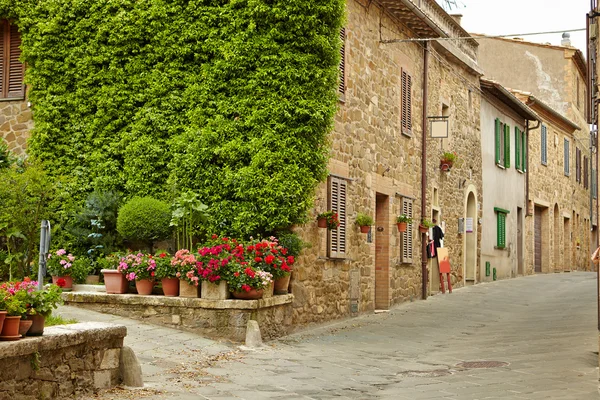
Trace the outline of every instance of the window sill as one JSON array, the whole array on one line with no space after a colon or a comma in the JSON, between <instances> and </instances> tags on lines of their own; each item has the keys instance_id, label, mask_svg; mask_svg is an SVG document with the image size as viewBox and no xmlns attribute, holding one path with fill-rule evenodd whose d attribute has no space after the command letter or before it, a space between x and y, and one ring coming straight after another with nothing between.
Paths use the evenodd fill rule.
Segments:
<instances>
[{"instance_id":1,"label":"window sill","mask_svg":"<svg viewBox=\"0 0 600 400\"><path fill-rule=\"evenodd\" d=\"M24 102L26 99L24 95L23 97L5 98L0 98L0 102L12 102L10 101L19 102Z\"/></svg>"},{"instance_id":2,"label":"window sill","mask_svg":"<svg viewBox=\"0 0 600 400\"><path fill-rule=\"evenodd\" d=\"M505 247L502 247L494 246L494 249L499 250L506 251L507 249L506 245Z\"/></svg>"},{"instance_id":3,"label":"window sill","mask_svg":"<svg viewBox=\"0 0 600 400\"><path fill-rule=\"evenodd\" d=\"M413 131L409 130L408 131L403 129L402 130L401 132L403 136L408 137L412 137L413 135L412 136L412 132Z\"/></svg>"},{"instance_id":4,"label":"window sill","mask_svg":"<svg viewBox=\"0 0 600 400\"><path fill-rule=\"evenodd\" d=\"M345 93L338 92L338 101L341 103L345 104L346 100L345 95Z\"/></svg>"},{"instance_id":5,"label":"window sill","mask_svg":"<svg viewBox=\"0 0 600 400\"><path fill-rule=\"evenodd\" d=\"M336 262L340 262L353 261L351 258L347 257L338 257L332 258L334 257L330 257L318 256L316 262L324 263L329 261Z\"/></svg>"},{"instance_id":6,"label":"window sill","mask_svg":"<svg viewBox=\"0 0 600 400\"><path fill-rule=\"evenodd\" d=\"M506 166L505 168L503 165L496 163L496 166L500 168L501 169L506 170Z\"/></svg>"}]
</instances>

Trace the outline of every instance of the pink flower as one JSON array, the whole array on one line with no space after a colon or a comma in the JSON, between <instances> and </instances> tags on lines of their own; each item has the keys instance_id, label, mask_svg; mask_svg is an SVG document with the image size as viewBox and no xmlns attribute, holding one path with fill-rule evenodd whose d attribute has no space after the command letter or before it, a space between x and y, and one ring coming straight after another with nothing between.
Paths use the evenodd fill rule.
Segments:
<instances>
[{"instance_id":1,"label":"pink flower","mask_svg":"<svg viewBox=\"0 0 600 400\"><path fill-rule=\"evenodd\" d=\"M62 249L59 249L56 253L57 256L61 256L66 254L66 250Z\"/></svg>"}]
</instances>

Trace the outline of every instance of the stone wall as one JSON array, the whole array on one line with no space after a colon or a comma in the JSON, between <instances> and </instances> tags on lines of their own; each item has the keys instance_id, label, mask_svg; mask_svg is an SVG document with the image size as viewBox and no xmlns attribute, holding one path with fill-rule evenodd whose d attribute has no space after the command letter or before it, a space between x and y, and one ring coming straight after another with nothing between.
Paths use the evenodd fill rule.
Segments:
<instances>
[{"instance_id":1,"label":"stone wall","mask_svg":"<svg viewBox=\"0 0 600 400\"><path fill-rule=\"evenodd\" d=\"M290 333L292 329L291 322L293 295L280 295L258 300L210 300L195 298L107 294L102 293L64 292L63 297L65 304L100 312L113 314L197 333L207 337L218 339L228 339L239 342L244 342L246 334L246 328L248 320L256 320L259 324L263 338L268 340L283 336Z\"/></svg>"},{"instance_id":2,"label":"stone wall","mask_svg":"<svg viewBox=\"0 0 600 400\"><path fill-rule=\"evenodd\" d=\"M19 100L17 101L0 101L0 134L8 146L11 151L18 155L25 154L26 143L33 125L32 113L25 100Z\"/></svg>"},{"instance_id":3,"label":"stone wall","mask_svg":"<svg viewBox=\"0 0 600 400\"><path fill-rule=\"evenodd\" d=\"M102 323L82 323L45 328L43 337L30 337L13 342L0 342L0 400L32 400L36 399L77 398L84 394L116 386L121 382L119 372L120 354L126 332L126 327Z\"/></svg>"}]
</instances>

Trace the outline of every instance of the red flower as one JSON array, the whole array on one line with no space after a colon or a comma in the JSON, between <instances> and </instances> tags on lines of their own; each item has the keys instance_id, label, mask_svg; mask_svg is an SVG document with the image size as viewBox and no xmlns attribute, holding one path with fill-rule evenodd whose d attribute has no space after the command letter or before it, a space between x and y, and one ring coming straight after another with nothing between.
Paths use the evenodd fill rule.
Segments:
<instances>
[{"instance_id":1,"label":"red flower","mask_svg":"<svg viewBox=\"0 0 600 400\"><path fill-rule=\"evenodd\" d=\"M288 256L287 259L287 263L291 265L295 262L294 256Z\"/></svg>"},{"instance_id":2,"label":"red flower","mask_svg":"<svg viewBox=\"0 0 600 400\"><path fill-rule=\"evenodd\" d=\"M155 272L153 270L151 273L152 278L153 277L155 276Z\"/></svg>"},{"instance_id":3,"label":"red flower","mask_svg":"<svg viewBox=\"0 0 600 400\"><path fill-rule=\"evenodd\" d=\"M272 255L269 255L265 257L265 262L268 264L272 264L275 259L276 258Z\"/></svg>"},{"instance_id":4,"label":"red flower","mask_svg":"<svg viewBox=\"0 0 600 400\"><path fill-rule=\"evenodd\" d=\"M216 240L218 236L215 234L214 234L210 237L214 240L215 238Z\"/></svg>"},{"instance_id":5,"label":"red flower","mask_svg":"<svg viewBox=\"0 0 600 400\"><path fill-rule=\"evenodd\" d=\"M251 278L255 278L255 272L249 267L244 270L244 271L246 275L247 275Z\"/></svg>"},{"instance_id":6,"label":"red flower","mask_svg":"<svg viewBox=\"0 0 600 400\"><path fill-rule=\"evenodd\" d=\"M251 289L251 287L247 285L245 285L245 284L241 286L241 289L247 292L249 292Z\"/></svg>"},{"instance_id":7,"label":"red flower","mask_svg":"<svg viewBox=\"0 0 600 400\"><path fill-rule=\"evenodd\" d=\"M257 262L261 262L263 261L261 257L255 257L254 261Z\"/></svg>"},{"instance_id":8,"label":"red flower","mask_svg":"<svg viewBox=\"0 0 600 400\"><path fill-rule=\"evenodd\" d=\"M160 253L159 256L161 258L165 258L166 257L166 253Z\"/></svg>"},{"instance_id":9,"label":"red flower","mask_svg":"<svg viewBox=\"0 0 600 400\"><path fill-rule=\"evenodd\" d=\"M66 282L65 279L61 278L57 279L56 285L60 287L61 287L61 288L66 286Z\"/></svg>"},{"instance_id":10,"label":"red flower","mask_svg":"<svg viewBox=\"0 0 600 400\"><path fill-rule=\"evenodd\" d=\"M239 277L240 273L236 271L235 273L234 271L234 276L237 277Z\"/></svg>"}]
</instances>

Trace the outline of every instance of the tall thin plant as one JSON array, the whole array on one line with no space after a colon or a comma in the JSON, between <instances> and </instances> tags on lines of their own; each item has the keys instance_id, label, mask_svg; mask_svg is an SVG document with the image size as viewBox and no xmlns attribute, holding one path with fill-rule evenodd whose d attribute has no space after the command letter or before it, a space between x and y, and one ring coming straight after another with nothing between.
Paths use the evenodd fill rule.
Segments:
<instances>
[{"instance_id":1,"label":"tall thin plant","mask_svg":"<svg viewBox=\"0 0 600 400\"><path fill-rule=\"evenodd\" d=\"M189 191L182 194L178 198L174 200L172 207L172 217L170 225L175 227L177 246L178 249L191 249L194 243L194 239L201 231L202 225L206 223L208 219L208 215L206 212L208 206L202 203L196 193Z\"/></svg>"}]
</instances>

